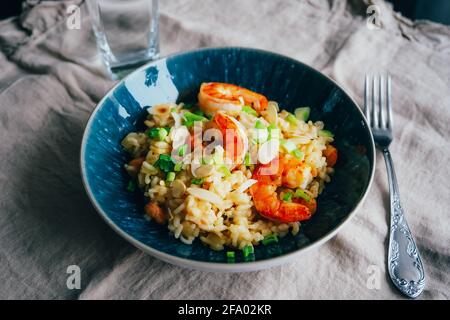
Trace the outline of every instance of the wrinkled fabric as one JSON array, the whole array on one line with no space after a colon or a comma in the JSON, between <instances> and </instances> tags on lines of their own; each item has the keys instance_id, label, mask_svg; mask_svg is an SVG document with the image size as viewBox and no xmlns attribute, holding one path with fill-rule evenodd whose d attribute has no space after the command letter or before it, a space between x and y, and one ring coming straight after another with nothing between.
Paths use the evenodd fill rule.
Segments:
<instances>
[{"instance_id":1,"label":"wrinkled fabric","mask_svg":"<svg viewBox=\"0 0 450 320\"><path fill-rule=\"evenodd\" d=\"M91 111L113 83L103 70L84 3L80 0L67 2L45 2L28 8L22 16L0 21L0 299L340 299L402 299L390 282L386 269L386 250L388 238L389 204L387 179L383 157L378 153L374 183L363 205L353 219L329 242L286 265L268 270L243 274L217 274L188 270L164 263L140 251L115 234L94 210L83 189L79 166L79 151L83 130ZM367 27L366 4L363 0L286 1L230 0L207 1L173 0L160 2L160 26L162 55L207 46L240 46L262 48L290 56L314 67L332 77L362 106L365 73L388 72L393 76L393 101L395 121L394 142L391 149L406 215L425 264L427 283L422 299L450 299L450 169L448 163L450 159L450 27L424 21L414 23L394 13L391 6L379 0L381 29L372 30ZM67 7L73 3L81 5L81 30L71 30L66 27ZM69 290L66 284L69 265L78 265L81 271L81 289Z\"/></svg>"}]
</instances>

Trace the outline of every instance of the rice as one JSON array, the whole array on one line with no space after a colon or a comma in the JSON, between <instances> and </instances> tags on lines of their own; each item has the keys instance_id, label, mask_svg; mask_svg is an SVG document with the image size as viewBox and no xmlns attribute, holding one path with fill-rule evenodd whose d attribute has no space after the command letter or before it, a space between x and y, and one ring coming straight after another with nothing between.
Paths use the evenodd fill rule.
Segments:
<instances>
[{"instance_id":1,"label":"rice","mask_svg":"<svg viewBox=\"0 0 450 320\"><path fill-rule=\"evenodd\" d=\"M266 236L273 235L283 237L289 234L296 235L301 231L300 222L281 222L265 218L256 211L250 189L258 182L251 177L257 165L242 163L236 166L227 167L226 159L214 159L213 170L206 176L200 179L193 176L193 166L185 161L186 157L178 150L184 145L185 135L180 139L174 136L173 126L180 128L186 111L184 103L153 106L149 111L149 115L144 123L148 128L146 133L136 132L129 133L122 141L122 145L134 159L140 157L144 159L135 177L137 184L149 201L157 204L168 212L167 227L174 237L189 245L198 239L213 250L222 250L227 247L241 249L247 246L258 245ZM240 128L249 139L249 152L256 155L254 141L259 136L252 131L259 120L264 126L275 125L280 131L280 139L290 141L302 155L302 180L300 186L309 197L316 199L334 172L333 168L328 166L323 153L334 138L319 135L326 125L320 121L315 122L299 120L289 121L289 113L284 110L278 113L279 107L276 102L269 102L269 110L257 117L244 112L234 118ZM162 171L160 160L162 156L172 157L183 164L175 170L174 164L166 163L174 173L170 182L168 178L169 174ZM162 140L152 137L148 130L157 129L161 131L163 127L170 130ZM126 169L131 175L130 165ZM289 154L282 154L286 157L293 157ZM199 162L197 166L206 165Z\"/></svg>"}]
</instances>

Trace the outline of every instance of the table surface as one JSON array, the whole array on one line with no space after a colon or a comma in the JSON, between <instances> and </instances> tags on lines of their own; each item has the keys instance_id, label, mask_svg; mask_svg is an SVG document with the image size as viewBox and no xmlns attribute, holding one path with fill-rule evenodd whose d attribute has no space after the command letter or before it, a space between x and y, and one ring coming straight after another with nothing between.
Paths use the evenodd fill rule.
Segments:
<instances>
[{"instance_id":1,"label":"table surface","mask_svg":"<svg viewBox=\"0 0 450 320\"><path fill-rule=\"evenodd\" d=\"M113 84L105 75L100 63L85 6L81 0L65 2L45 2L28 9L21 17L0 21L0 189L0 298L81 299L245 299L396 299L401 297L390 283L385 269L388 226L388 185L382 156L378 153L374 183L362 208L339 234L318 249L303 256L290 264L269 270L242 274L216 274L187 270L164 263L138 250L114 233L93 209L82 187L79 166L79 149L84 126L95 105ZM450 299L450 273L450 145L447 139L450 135L450 28L429 22L414 23L395 14L389 5L379 0L381 29L367 28L365 1L297 1L219 0L205 4L192 0L160 1L160 21L162 54L209 46L240 46L262 48L290 56L315 67L333 78L361 104L365 72L390 72L393 78L393 102L396 122L395 139L392 150L407 218L416 239L426 268L427 285L421 299ZM72 3L81 4L81 29L69 30L66 25L66 7ZM66 287L68 265L78 265L81 271L81 290Z\"/></svg>"}]
</instances>

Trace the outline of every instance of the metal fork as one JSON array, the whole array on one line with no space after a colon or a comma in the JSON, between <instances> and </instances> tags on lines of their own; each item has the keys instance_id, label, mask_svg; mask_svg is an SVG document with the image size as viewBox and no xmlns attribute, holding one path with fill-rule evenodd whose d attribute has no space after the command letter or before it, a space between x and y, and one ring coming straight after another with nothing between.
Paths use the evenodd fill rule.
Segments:
<instances>
[{"instance_id":1,"label":"metal fork","mask_svg":"<svg viewBox=\"0 0 450 320\"><path fill-rule=\"evenodd\" d=\"M389 183L390 201L390 232L388 254L388 269L390 277L397 288L405 295L412 298L418 297L423 291L425 284L425 275L423 265L416 244L408 226L404 212L400 202L399 189L389 148L393 138L393 116L391 100L391 76L378 75L372 76L366 75L365 84L365 115L368 123L371 128L377 148L381 150L385 160Z\"/></svg>"}]
</instances>

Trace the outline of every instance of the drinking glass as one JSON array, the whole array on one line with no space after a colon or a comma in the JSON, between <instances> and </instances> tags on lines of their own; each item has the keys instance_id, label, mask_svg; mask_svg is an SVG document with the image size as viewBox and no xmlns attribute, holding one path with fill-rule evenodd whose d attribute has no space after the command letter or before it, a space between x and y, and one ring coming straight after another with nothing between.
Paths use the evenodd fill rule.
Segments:
<instances>
[{"instance_id":1,"label":"drinking glass","mask_svg":"<svg viewBox=\"0 0 450 320\"><path fill-rule=\"evenodd\" d=\"M119 78L128 72L145 63L158 57L159 53L158 6L158 0L88 0L86 1L98 47L105 64L111 76L115 79Z\"/></svg>"}]
</instances>

